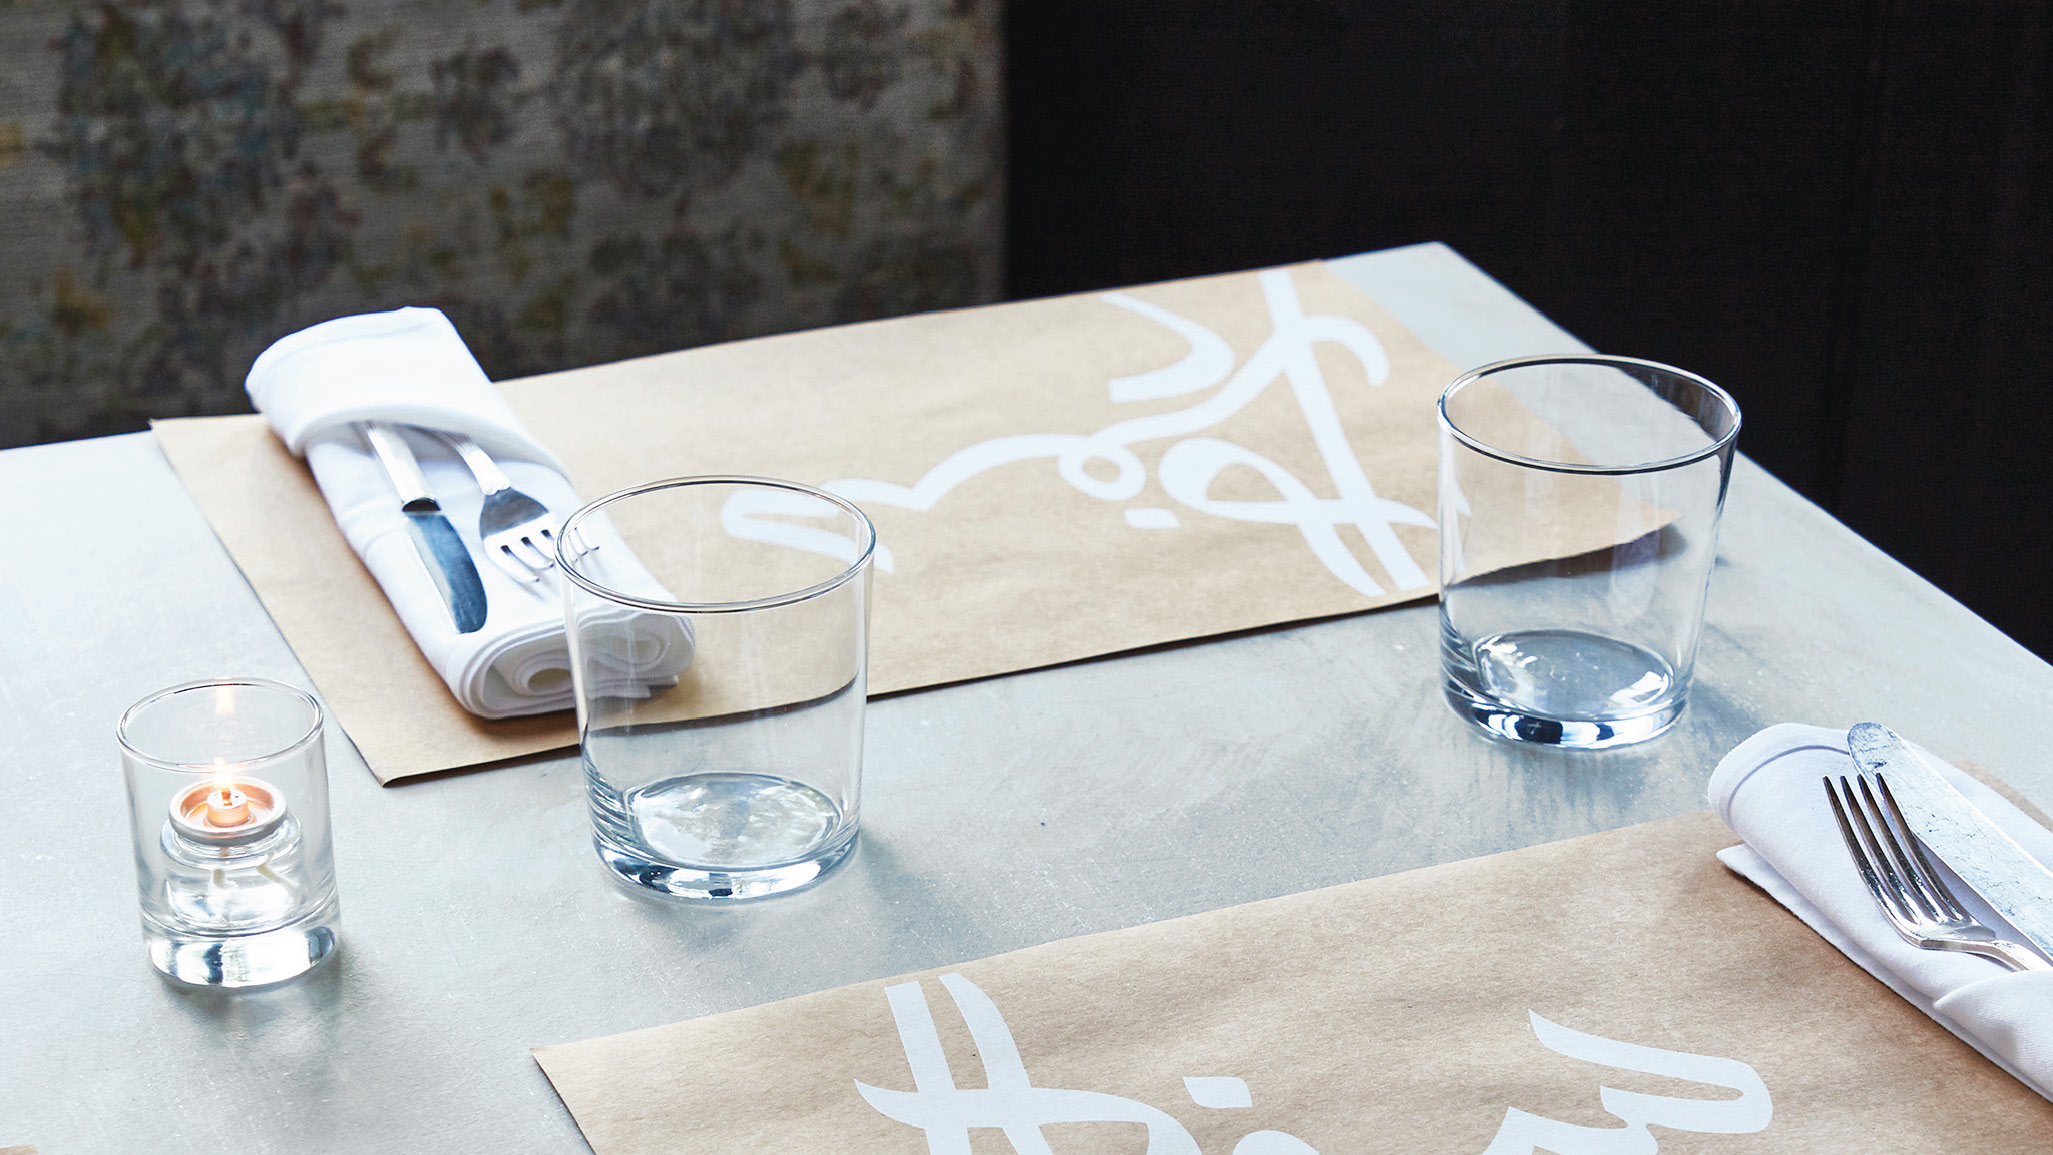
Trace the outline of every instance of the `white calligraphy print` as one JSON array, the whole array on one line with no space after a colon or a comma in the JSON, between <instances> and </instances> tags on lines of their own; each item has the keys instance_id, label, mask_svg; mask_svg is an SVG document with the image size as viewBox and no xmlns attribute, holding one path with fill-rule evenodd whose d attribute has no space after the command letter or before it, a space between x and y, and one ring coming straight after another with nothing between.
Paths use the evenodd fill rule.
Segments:
<instances>
[{"instance_id":1,"label":"white calligraphy print","mask_svg":"<svg viewBox=\"0 0 2053 1155\"><path fill-rule=\"evenodd\" d=\"M1619 1128L1596 1128L1564 1123L1510 1108L1485 1155L1530 1155L1542 1151L1562 1155L1653 1155L1658 1143L1648 1130L1649 1125L1705 1134L1741 1134L1763 1131L1772 1119L1772 1102L1767 1088L1752 1067L1740 1061L1628 1044L1577 1032L1529 1012L1532 1029L1545 1047L1569 1057L1618 1069L1662 1075L1740 1092L1739 1098L1712 1100L1651 1095L1600 1087L1600 1102L1605 1109L1623 1121Z\"/></svg>"},{"instance_id":2,"label":"white calligraphy print","mask_svg":"<svg viewBox=\"0 0 2053 1155\"><path fill-rule=\"evenodd\" d=\"M984 1088L957 1088L920 983L895 984L885 991L914 1082L914 1091L889 1090L854 1081L861 1098L885 1116L924 1131L930 1155L970 1155L970 1129L1000 1129L1017 1155L1053 1155L1041 1127L1060 1122L1140 1122L1147 1129L1146 1155L1202 1155L1191 1133L1166 1112L1135 1100L1105 1093L1033 1086L1006 1021L987 995L957 973L939 979L960 1012L984 1069ZM1564 1124L1511 1107L1485 1155L1653 1155L1658 1147L1649 1125L1703 1134L1747 1134L1765 1129L1773 1116L1770 1095L1754 1069L1740 1061L1628 1044L1574 1031L1529 1011L1530 1024L1541 1043L1559 1054L1609 1067L1671 1077L1741 1092L1737 1099L1708 1100L1599 1089L1601 1105L1624 1122L1618 1129ZM1244 1079L1228 1076L1192 1076L1183 1080L1192 1103L1207 1109L1250 1109L1253 1097ZM1285 1132L1264 1130L1244 1135L1231 1155L1319 1155L1309 1144Z\"/></svg>"},{"instance_id":3,"label":"white calligraphy print","mask_svg":"<svg viewBox=\"0 0 2053 1155\"><path fill-rule=\"evenodd\" d=\"M985 1088L957 1088L920 984L903 983L885 989L915 1085L910 1093L855 1083L863 1099L888 1118L925 1130L930 1155L969 1155L971 1128L1000 1128L1017 1155L1054 1155L1040 1128L1058 1122L1140 1122L1147 1130L1146 1155L1202 1155L1192 1135L1169 1114L1138 1101L1106 1093L1032 1086L1006 1021L986 994L959 974L946 974L940 980L962 1016L984 1068ZM1250 1107L1253 1101L1245 1082L1234 1077L1187 1077L1185 1086L1198 1106L1225 1109ZM1281 1132L1259 1131L1243 1137L1233 1155L1318 1155L1308 1144Z\"/></svg>"},{"instance_id":4,"label":"white calligraphy print","mask_svg":"<svg viewBox=\"0 0 2053 1155\"><path fill-rule=\"evenodd\" d=\"M1360 362L1371 385L1381 386L1391 374L1388 356L1374 332L1349 317L1305 314L1288 271L1274 269L1257 275L1273 327L1270 335L1238 369L1228 342L1204 325L1124 293L1104 293L1098 299L1167 328L1189 344L1189 353L1172 365L1107 381L1109 398L1116 403L1152 401L1218 389L1188 408L1127 419L1090 433L1021 433L981 441L946 457L911 486L864 478L838 478L822 487L861 505L881 505L926 512L966 481L1004 465L1051 458L1061 479L1082 494L1107 502L1128 502L1146 486L1147 468L1132 446L1171 439L1157 466L1164 491L1190 511L1231 520L1294 526L1329 573L1365 596L1380 596L1386 591L1363 567L1339 534L1340 526L1354 526L1398 590L1426 589L1431 583L1394 532L1396 524L1433 528L1433 519L1408 505L1379 497L1350 445L1313 349L1318 342L1338 345ZM1288 384L1338 497L1322 498L1288 469L1253 450L1202 434L1241 411L1280 378ZM751 515L798 511L751 509L724 520L735 535L822 553L839 548L790 524ZM1273 501L1221 500L1209 493L1219 475L1237 464L1255 470L1278 495ZM1174 530L1182 524L1173 510L1142 506L1123 509L1126 524L1141 531ZM875 555L880 569L894 568L890 550L880 544ZM1085 468L1096 462L1110 467L1111 477L1095 476Z\"/></svg>"}]
</instances>

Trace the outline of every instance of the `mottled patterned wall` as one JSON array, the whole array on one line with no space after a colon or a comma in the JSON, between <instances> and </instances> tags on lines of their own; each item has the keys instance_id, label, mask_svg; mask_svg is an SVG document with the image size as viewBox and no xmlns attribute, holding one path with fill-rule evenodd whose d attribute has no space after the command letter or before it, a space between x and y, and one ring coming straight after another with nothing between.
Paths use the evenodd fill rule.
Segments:
<instances>
[{"instance_id":1,"label":"mottled patterned wall","mask_svg":"<svg viewBox=\"0 0 2053 1155\"><path fill-rule=\"evenodd\" d=\"M134 428L145 418L242 409L241 379L255 353L281 334L332 316L411 303L445 308L493 377L507 377L750 335L989 300L999 291L1003 167L997 0L124 0L0 0L0 446Z\"/></svg>"}]
</instances>

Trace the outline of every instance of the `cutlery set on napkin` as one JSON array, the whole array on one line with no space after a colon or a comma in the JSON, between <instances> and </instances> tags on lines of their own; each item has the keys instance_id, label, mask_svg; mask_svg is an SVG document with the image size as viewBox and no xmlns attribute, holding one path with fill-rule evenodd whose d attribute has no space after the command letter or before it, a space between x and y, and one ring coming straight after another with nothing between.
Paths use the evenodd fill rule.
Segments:
<instances>
[{"instance_id":1,"label":"cutlery set on napkin","mask_svg":"<svg viewBox=\"0 0 2053 1155\"><path fill-rule=\"evenodd\" d=\"M1758 885L1858 965L2043 1096L2053 1092L2053 967L2039 966L2040 956L2053 957L2053 856L2053 834L1992 788L1938 759L1922 754L1882 726L1864 722L1845 731L1790 724L1772 726L1737 746L1720 762L1709 783L1710 800L1718 815L1745 843L1719 853L1725 865ZM1958 902L1959 919L1927 918L1924 922L1978 923L2025 954L2008 964L1929 929L1922 935L1899 930L1883 903L1898 903L1913 916L1934 900L1904 877L1932 865L1940 902ZM1843 827L1844 817L1872 800L1874 812ZM1863 859L1884 873L1875 884L1863 878ZM1837 798L1820 784L1833 783Z\"/></svg>"},{"instance_id":2,"label":"cutlery set on napkin","mask_svg":"<svg viewBox=\"0 0 2053 1155\"><path fill-rule=\"evenodd\" d=\"M277 341L256 360L246 381L250 398L283 443L306 461L344 536L380 586L417 645L466 710L487 719L563 710L573 704L570 658L553 561L553 530L581 504L558 461L518 420L439 309L406 308L327 321ZM586 655L588 674L607 680L609 692L642 696L674 680L692 662L692 639L673 619L638 614L632 643L618 653ZM609 582L660 601L672 599L603 523L585 544Z\"/></svg>"}]
</instances>

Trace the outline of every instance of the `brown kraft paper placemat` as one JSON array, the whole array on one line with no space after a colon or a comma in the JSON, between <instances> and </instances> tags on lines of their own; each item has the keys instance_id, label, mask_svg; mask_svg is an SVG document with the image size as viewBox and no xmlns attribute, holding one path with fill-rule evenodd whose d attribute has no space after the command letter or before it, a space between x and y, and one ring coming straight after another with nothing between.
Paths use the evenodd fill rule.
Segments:
<instances>
[{"instance_id":1,"label":"brown kraft paper placemat","mask_svg":"<svg viewBox=\"0 0 2053 1155\"><path fill-rule=\"evenodd\" d=\"M1384 1152L1686 1152L2043 1152L2053 1148L2053 1107L1884 987L1712 856L1733 837L1707 812L1040 947L599 1040L536 1049L535 1056L598 1155L751 1151L915 1153L1028 1151L1276 1154Z\"/></svg>"},{"instance_id":2,"label":"brown kraft paper placemat","mask_svg":"<svg viewBox=\"0 0 2053 1155\"><path fill-rule=\"evenodd\" d=\"M911 689L1415 600L1435 592L1436 396L1457 371L1324 265L1314 264L800 332L508 382L500 388L530 429L559 455L586 499L664 476L733 472L821 483L855 500L877 523L881 546L874 589L870 684L873 694ZM170 460L374 772L384 781L574 745L571 715L488 723L465 713L440 684L341 537L306 470L279 446L259 416L160 421L154 429ZM1533 547L1534 558L1600 548L1652 527L1621 527L1618 508L1591 508Z\"/></svg>"}]
</instances>

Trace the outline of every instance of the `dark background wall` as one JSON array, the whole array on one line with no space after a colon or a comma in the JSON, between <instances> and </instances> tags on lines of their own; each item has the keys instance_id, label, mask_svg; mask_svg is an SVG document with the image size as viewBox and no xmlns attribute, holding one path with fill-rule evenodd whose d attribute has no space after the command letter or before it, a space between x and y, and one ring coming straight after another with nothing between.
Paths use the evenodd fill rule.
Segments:
<instances>
[{"instance_id":1,"label":"dark background wall","mask_svg":"<svg viewBox=\"0 0 2053 1155\"><path fill-rule=\"evenodd\" d=\"M1595 348L1691 367L1730 388L1746 411L1742 451L2042 655L2053 657L2053 472L2045 465L2053 405L2053 5L2017 0L1828 0L1672 5L1620 0L1449 0L1415 5L1321 0L1014 0L1006 27L1010 157L1007 292L1033 296L1332 256L1425 240L1446 241Z\"/></svg>"}]
</instances>

